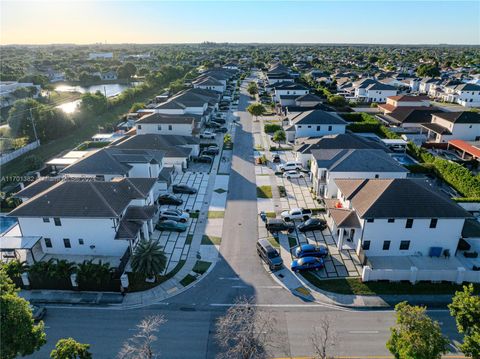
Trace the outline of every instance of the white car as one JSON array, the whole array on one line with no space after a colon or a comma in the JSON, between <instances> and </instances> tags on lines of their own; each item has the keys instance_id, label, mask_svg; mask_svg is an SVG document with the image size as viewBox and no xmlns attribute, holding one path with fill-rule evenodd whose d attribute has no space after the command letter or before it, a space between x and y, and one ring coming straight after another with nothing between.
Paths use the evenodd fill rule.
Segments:
<instances>
[{"instance_id":1,"label":"white car","mask_svg":"<svg viewBox=\"0 0 480 359\"><path fill-rule=\"evenodd\" d=\"M190 215L186 212L176 209L161 209L159 213L159 220L172 220L183 223L187 222L190 217Z\"/></svg>"},{"instance_id":2,"label":"white car","mask_svg":"<svg viewBox=\"0 0 480 359\"><path fill-rule=\"evenodd\" d=\"M300 170L302 169L302 165L300 162L290 161L283 164L278 165L278 169L283 172L285 171Z\"/></svg>"},{"instance_id":3,"label":"white car","mask_svg":"<svg viewBox=\"0 0 480 359\"><path fill-rule=\"evenodd\" d=\"M211 132L207 131L206 131L202 133L201 132L200 137L202 139L215 139L215 134Z\"/></svg>"},{"instance_id":4,"label":"white car","mask_svg":"<svg viewBox=\"0 0 480 359\"><path fill-rule=\"evenodd\" d=\"M288 179L297 178L304 178L304 174L300 172L294 170L292 171L286 171L283 175L283 177Z\"/></svg>"},{"instance_id":5,"label":"white car","mask_svg":"<svg viewBox=\"0 0 480 359\"><path fill-rule=\"evenodd\" d=\"M308 220L312 215L312 211L308 209L298 208L293 208L289 211L285 211L281 212L281 216L286 222L294 220Z\"/></svg>"}]
</instances>

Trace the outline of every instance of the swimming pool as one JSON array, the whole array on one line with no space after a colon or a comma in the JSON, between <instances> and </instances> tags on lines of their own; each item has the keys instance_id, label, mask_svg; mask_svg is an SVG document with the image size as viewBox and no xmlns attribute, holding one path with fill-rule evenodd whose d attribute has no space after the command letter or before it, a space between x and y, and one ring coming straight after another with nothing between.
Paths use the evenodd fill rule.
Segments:
<instances>
[{"instance_id":1,"label":"swimming pool","mask_svg":"<svg viewBox=\"0 0 480 359\"><path fill-rule=\"evenodd\" d=\"M0 216L0 234L2 234L12 227L17 223L17 219L13 217L10 217Z\"/></svg>"},{"instance_id":2,"label":"swimming pool","mask_svg":"<svg viewBox=\"0 0 480 359\"><path fill-rule=\"evenodd\" d=\"M402 154L400 155L392 155L393 158L401 164L404 165L411 165L416 163L415 160L406 154Z\"/></svg>"}]
</instances>

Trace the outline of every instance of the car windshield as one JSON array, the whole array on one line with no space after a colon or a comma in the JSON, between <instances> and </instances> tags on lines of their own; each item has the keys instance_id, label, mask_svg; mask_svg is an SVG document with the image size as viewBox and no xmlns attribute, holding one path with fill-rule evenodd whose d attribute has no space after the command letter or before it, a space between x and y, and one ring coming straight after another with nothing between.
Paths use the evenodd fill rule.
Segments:
<instances>
[{"instance_id":1,"label":"car windshield","mask_svg":"<svg viewBox=\"0 0 480 359\"><path fill-rule=\"evenodd\" d=\"M276 251L269 251L267 255L268 255L268 258L275 258L279 257L279 253Z\"/></svg>"}]
</instances>

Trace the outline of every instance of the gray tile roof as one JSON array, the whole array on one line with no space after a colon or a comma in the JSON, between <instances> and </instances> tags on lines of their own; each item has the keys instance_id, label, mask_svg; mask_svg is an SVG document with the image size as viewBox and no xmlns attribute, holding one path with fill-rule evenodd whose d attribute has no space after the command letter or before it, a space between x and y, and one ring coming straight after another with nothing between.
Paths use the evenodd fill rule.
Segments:
<instances>
[{"instance_id":1,"label":"gray tile roof","mask_svg":"<svg viewBox=\"0 0 480 359\"><path fill-rule=\"evenodd\" d=\"M335 182L340 191L345 197L351 201L353 207L360 218L466 218L471 216L468 212L447 197L437 192L422 180L404 179L336 179Z\"/></svg>"},{"instance_id":2,"label":"gray tile roof","mask_svg":"<svg viewBox=\"0 0 480 359\"><path fill-rule=\"evenodd\" d=\"M302 112L291 117L291 121L296 125L317 125L324 124L341 125L345 125L348 123L335 113L323 111L324 110L311 110L309 111Z\"/></svg>"},{"instance_id":3,"label":"gray tile roof","mask_svg":"<svg viewBox=\"0 0 480 359\"><path fill-rule=\"evenodd\" d=\"M300 144L296 145L295 150L298 152L305 154L311 153L312 150L317 149L381 149L387 152L389 152L388 148L382 143L368 139L368 138L349 133L344 134L328 135L321 138L315 138L303 140Z\"/></svg>"},{"instance_id":4,"label":"gray tile roof","mask_svg":"<svg viewBox=\"0 0 480 359\"><path fill-rule=\"evenodd\" d=\"M8 216L19 217L69 217L78 218L82 217L97 218L116 218L123 212L133 199L141 199L146 198L156 182L156 179L138 178L124 178L118 181L105 182L101 181L71 180L64 180L39 193L10 212Z\"/></svg>"},{"instance_id":5,"label":"gray tile roof","mask_svg":"<svg viewBox=\"0 0 480 359\"><path fill-rule=\"evenodd\" d=\"M145 149L159 151L166 157L189 157L192 151L191 147L199 144L199 139L190 136L170 135L148 134L141 135L137 135L125 138L123 141L116 143L116 147L124 149Z\"/></svg>"},{"instance_id":6,"label":"gray tile roof","mask_svg":"<svg viewBox=\"0 0 480 359\"><path fill-rule=\"evenodd\" d=\"M480 114L475 112L468 111L464 111L462 112L442 112L435 114L435 116L443 119L450 122L455 123L464 123L479 124L480 122Z\"/></svg>"},{"instance_id":7,"label":"gray tile roof","mask_svg":"<svg viewBox=\"0 0 480 359\"><path fill-rule=\"evenodd\" d=\"M319 168L325 168L332 172L395 172L399 173L404 172L409 172L394 159L382 150L376 149L324 149L320 150L312 150L311 152L316 161Z\"/></svg>"},{"instance_id":8,"label":"gray tile roof","mask_svg":"<svg viewBox=\"0 0 480 359\"><path fill-rule=\"evenodd\" d=\"M138 124L191 124L196 121L200 121L201 117L202 116L198 116L189 114L177 114L179 115L157 113L153 113L142 117L135 122Z\"/></svg>"}]
</instances>

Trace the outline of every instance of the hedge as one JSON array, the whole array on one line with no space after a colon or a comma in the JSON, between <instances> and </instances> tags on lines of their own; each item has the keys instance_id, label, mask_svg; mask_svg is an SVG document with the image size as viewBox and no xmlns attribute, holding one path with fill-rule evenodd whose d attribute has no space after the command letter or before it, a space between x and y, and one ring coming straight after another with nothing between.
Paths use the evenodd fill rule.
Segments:
<instances>
[{"instance_id":1,"label":"hedge","mask_svg":"<svg viewBox=\"0 0 480 359\"><path fill-rule=\"evenodd\" d=\"M426 150L410 142L407 147L407 152L412 156L422 163L427 164L433 167L437 175L447 183L452 186L455 190L464 196L469 198L480 199L480 177L472 174L473 173L461 165L435 156L431 154Z\"/></svg>"},{"instance_id":2,"label":"hedge","mask_svg":"<svg viewBox=\"0 0 480 359\"><path fill-rule=\"evenodd\" d=\"M347 127L348 130L359 133L370 132L377 134L380 138L397 139L401 137L392 131L387 127L383 125L380 121L376 119L372 116L366 113L353 113L349 114L342 114L343 118L351 123Z\"/></svg>"},{"instance_id":3,"label":"hedge","mask_svg":"<svg viewBox=\"0 0 480 359\"><path fill-rule=\"evenodd\" d=\"M264 131L267 133L273 133L279 130L282 130L282 126L275 124L270 123L266 123L264 126Z\"/></svg>"}]
</instances>

